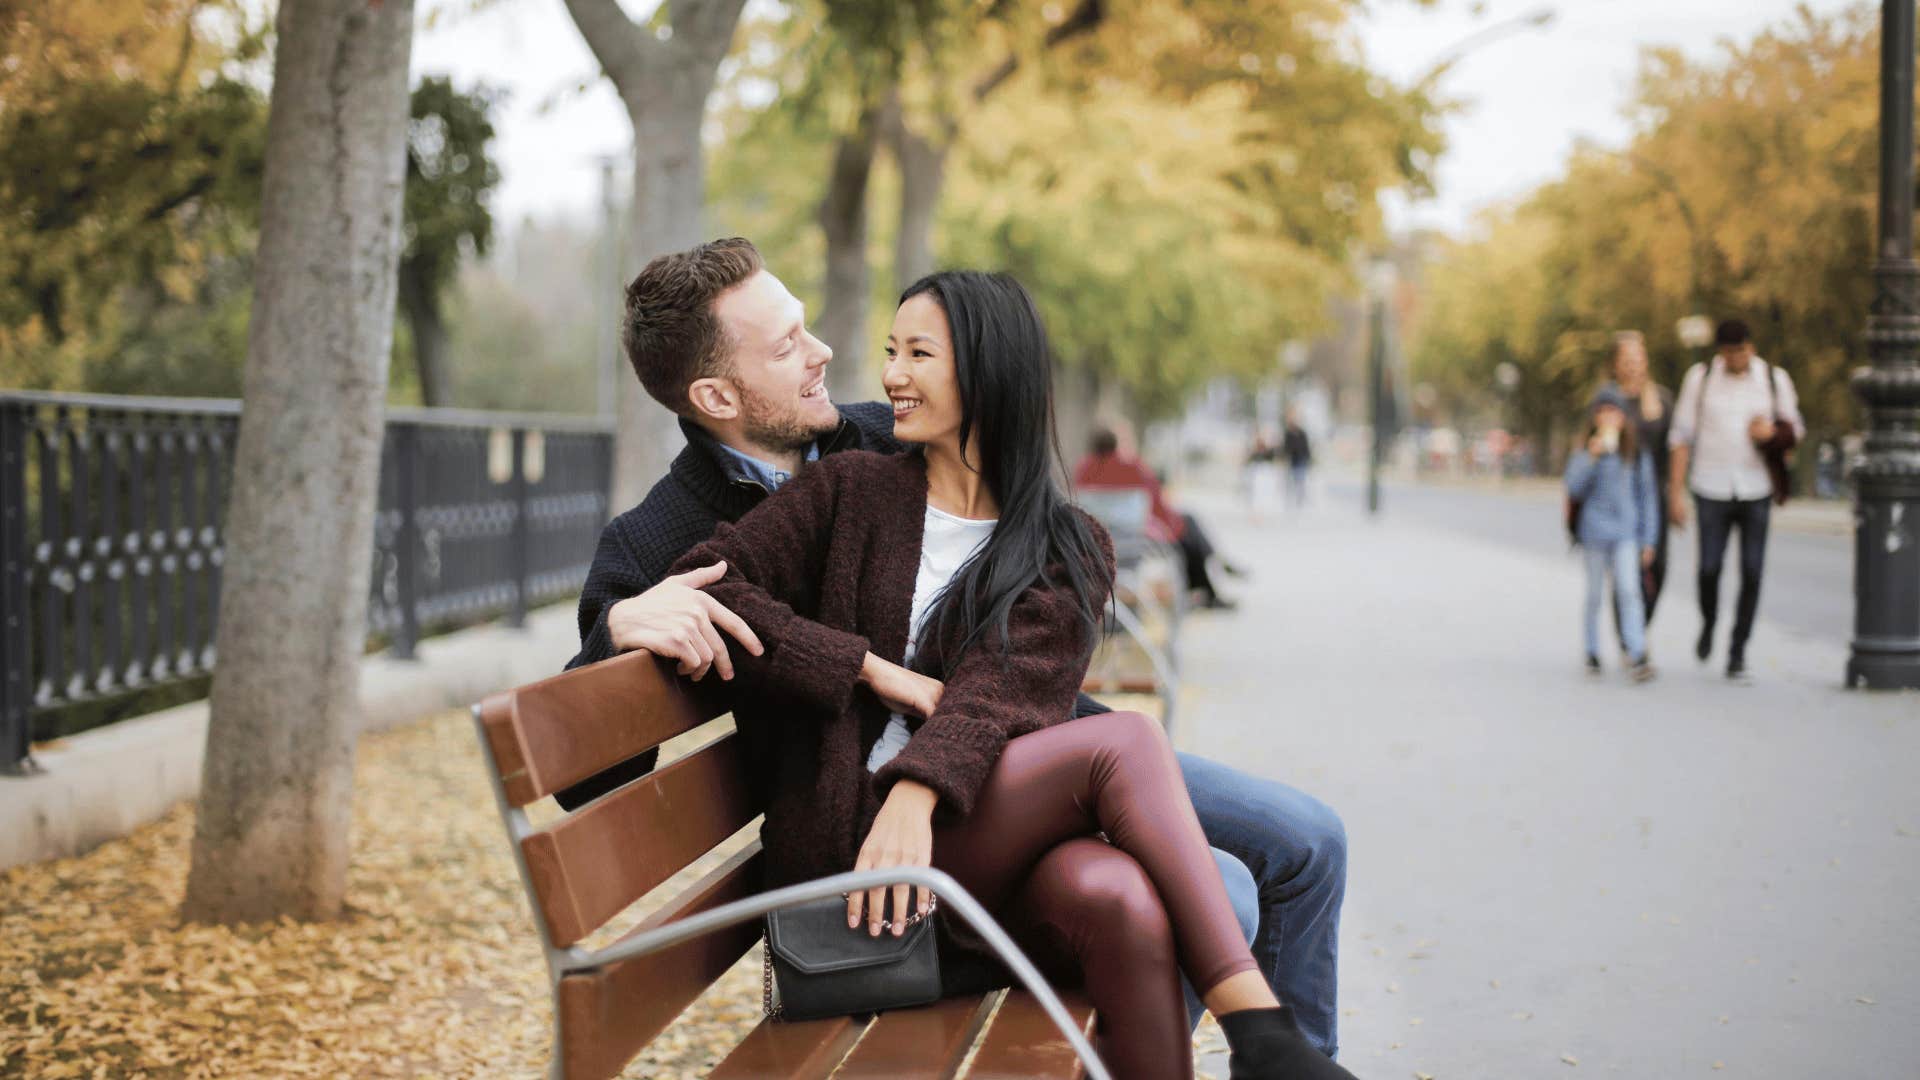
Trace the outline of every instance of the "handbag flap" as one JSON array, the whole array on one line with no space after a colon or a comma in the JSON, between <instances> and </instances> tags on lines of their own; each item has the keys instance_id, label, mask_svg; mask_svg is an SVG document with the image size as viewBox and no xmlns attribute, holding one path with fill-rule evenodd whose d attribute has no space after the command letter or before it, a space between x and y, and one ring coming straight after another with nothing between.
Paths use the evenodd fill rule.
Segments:
<instances>
[{"instance_id":1,"label":"handbag flap","mask_svg":"<svg viewBox=\"0 0 1920 1080\"><path fill-rule=\"evenodd\" d=\"M767 945L782 961L805 974L852 970L897 962L909 954L931 931L932 920L922 920L897 938L889 930L874 938L863 929L850 929L846 924L846 902L831 898L771 913L767 917Z\"/></svg>"}]
</instances>

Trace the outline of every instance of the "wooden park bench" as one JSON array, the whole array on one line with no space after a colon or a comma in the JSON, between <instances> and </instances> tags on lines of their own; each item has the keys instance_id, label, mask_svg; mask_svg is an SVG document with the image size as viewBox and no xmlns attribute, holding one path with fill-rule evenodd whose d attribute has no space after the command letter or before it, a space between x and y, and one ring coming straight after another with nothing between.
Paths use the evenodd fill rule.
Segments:
<instances>
[{"instance_id":1,"label":"wooden park bench","mask_svg":"<svg viewBox=\"0 0 1920 1080\"><path fill-rule=\"evenodd\" d=\"M762 893L760 847L757 838L653 911L626 935L600 949L583 948L582 940L750 824L761 811L743 773L740 737L720 724L706 744L540 828L532 824L525 808L614 764L702 726L715 717L667 666L646 653L632 653L493 696L473 710L485 759L548 963L554 1006L552 1076L564 1080L613 1077L760 940L765 912L848 891L902 882L930 887L941 897L946 917L962 917L980 932L1027 988L966 997L879 1015L804 1022L763 1021L718 1064L711 1077L930 1078L964 1075L973 1078L1106 1076L1086 1039L1094 1016L1084 996L1068 995L1064 1003L974 899L946 874L922 868L874 869Z\"/></svg>"},{"instance_id":2,"label":"wooden park bench","mask_svg":"<svg viewBox=\"0 0 1920 1080\"><path fill-rule=\"evenodd\" d=\"M1081 688L1088 694L1154 694L1161 698L1161 722L1170 736L1173 732L1180 687L1179 631L1186 612L1188 591L1183 558L1175 547L1153 539L1147 532L1152 498L1144 488L1083 486L1075 491L1075 502L1107 529L1115 547L1116 565L1112 627L1130 648L1106 647L1097 655Z\"/></svg>"}]
</instances>

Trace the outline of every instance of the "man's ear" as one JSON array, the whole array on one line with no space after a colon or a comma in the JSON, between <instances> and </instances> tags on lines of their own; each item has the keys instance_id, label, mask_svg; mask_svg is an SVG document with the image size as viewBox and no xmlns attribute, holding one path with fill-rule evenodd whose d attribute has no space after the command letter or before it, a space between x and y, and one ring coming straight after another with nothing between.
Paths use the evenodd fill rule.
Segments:
<instances>
[{"instance_id":1,"label":"man's ear","mask_svg":"<svg viewBox=\"0 0 1920 1080\"><path fill-rule=\"evenodd\" d=\"M688 397L696 418L703 417L716 420L736 420L741 414L741 398L737 388L728 380L709 376L695 381L688 386Z\"/></svg>"}]
</instances>

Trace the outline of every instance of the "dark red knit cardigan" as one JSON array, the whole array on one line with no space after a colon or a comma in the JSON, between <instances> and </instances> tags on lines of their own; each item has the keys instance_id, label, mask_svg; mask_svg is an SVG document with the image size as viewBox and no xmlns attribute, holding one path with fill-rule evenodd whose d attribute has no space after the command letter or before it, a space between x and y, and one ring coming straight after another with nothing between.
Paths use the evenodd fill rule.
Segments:
<instances>
[{"instance_id":1,"label":"dark red knit cardigan","mask_svg":"<svg viewBox=\"0 0 1920 1080\"><path fill-rule=\"evenodd\" d=\"M947 679L939 707L891 762L869 777L864 764L891 713L858 679L867 651L899 664L907 644L912 600L922 547L928 485L924 457L848 451L815 461L735 524L726 524L680 560L674 574L724 558L728 574L706 590L746 620L767 648L757 659L736 648L735 716L766 789L765 843L770 886L849 871L890 786L901 777L920 781L939 794L936 821L956 821L970 812L976 794L1009 739L1070 718L1091 652L1072 590L1063 575L1052 572L1053 585L1036 582L1017 599L1009 619L1009 648L1004 657L996 644L973 646ZM1104 606L1113 578L1113 554L1108 534L1088 518L1105 554L1097 599Z\"/></svg>"}]
</instances>

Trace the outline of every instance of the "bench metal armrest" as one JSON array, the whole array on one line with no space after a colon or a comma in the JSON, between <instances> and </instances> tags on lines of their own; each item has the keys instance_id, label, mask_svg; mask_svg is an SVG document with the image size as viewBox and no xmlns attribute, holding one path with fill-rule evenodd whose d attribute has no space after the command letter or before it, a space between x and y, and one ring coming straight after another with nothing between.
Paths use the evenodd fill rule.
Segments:
<instances>
[{"instance_id":1,"label":"bench metal armrest","mask_svg":"<svg viewBox=\"0 0 1920 1080\"><path fill-rule=\"evenodd\" d=\"M769 912L845 893L901 884L919 886L933 891L947 909L958 913L987 943L1037 999L1086 1067L1090 1080L1110 1080L1110 1075L1049 984L991 915L954 878L939 870L921 867L895 867L843 873L777 889L713 908L634 935L602 949L565 961L565 970L581 970L616 963L663 949L719 929L765 916Z\"/></svg>"}]
</instances>

